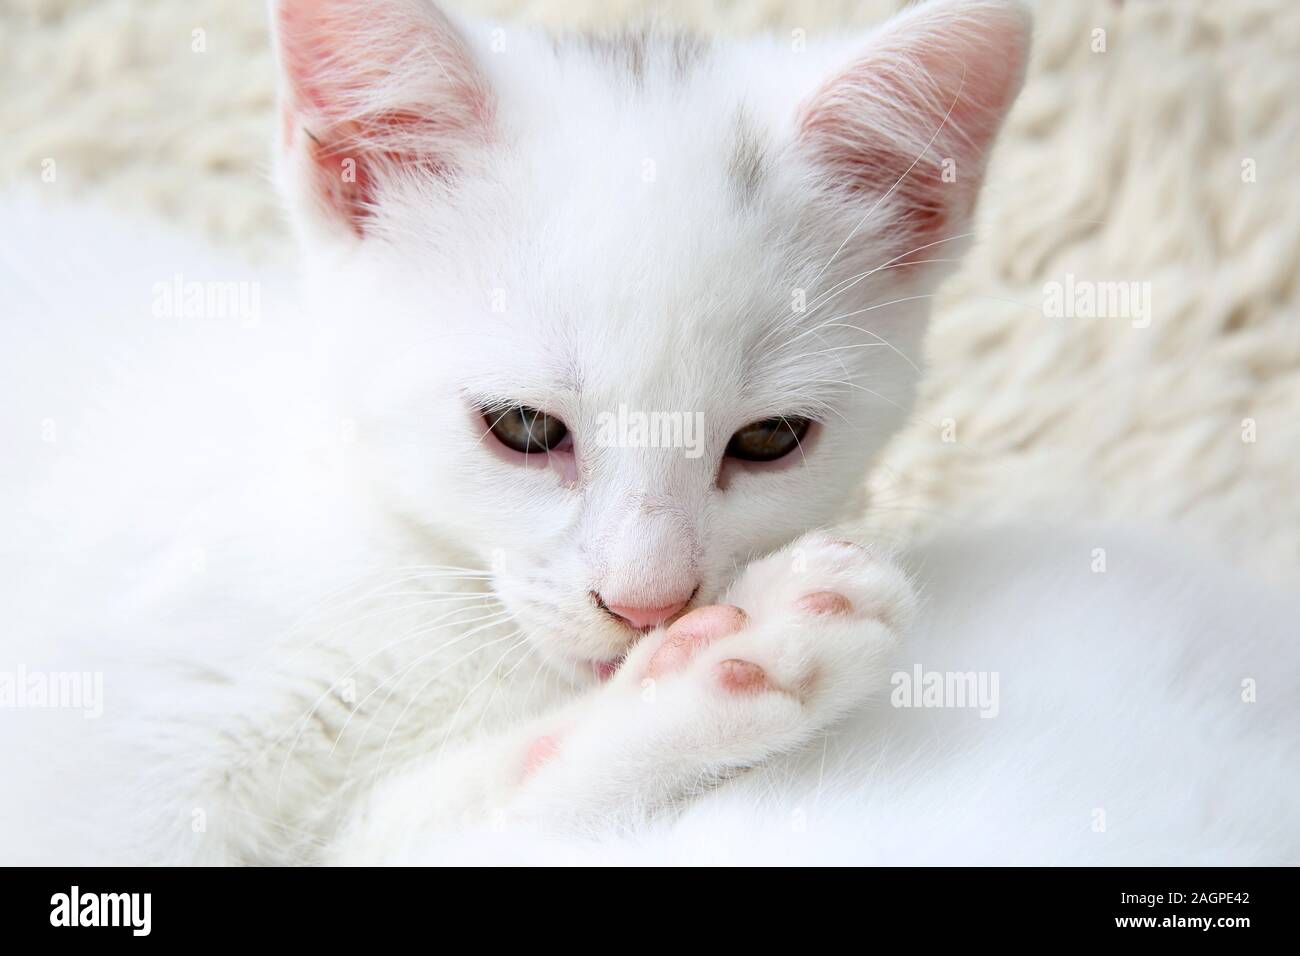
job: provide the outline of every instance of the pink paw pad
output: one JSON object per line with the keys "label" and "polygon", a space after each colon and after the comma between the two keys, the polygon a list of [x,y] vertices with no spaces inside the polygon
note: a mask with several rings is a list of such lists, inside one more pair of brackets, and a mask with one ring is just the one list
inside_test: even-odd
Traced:
{"label": "pink paw pad", "polygon": [[712,605],[696,609],[683,616],[670,627],[662,644],[650,659],[646,673],[648,677],[657,677],[682,669],[698,649],[719,638],[728,636],[741,630],[747,623],[747,616],[742,609],[729,605]]}
{"label": "pink paw pad", "polygon": [[715,675],[719,685],[725,690],[735,693],[753,693],[771,689],[771,685],[763,668],[751,662],[738,659],[729,659],[719,662],[715,667]]}
{"label": "pink paw pad", "polygon": [[541,767],[553,759],[558,753],[558,740],[553,736],[546,735],[539,738],[530,745],[524,759],[523,777],[527,779],[537,772]]}
{"label": "pink paw pad", "polygon": [[804,595],[795,602],[796,609],[802,612],[815,615],[840,615],[852,613],[853,609],[851,602],[842,594],[830,591],[819,591]]}

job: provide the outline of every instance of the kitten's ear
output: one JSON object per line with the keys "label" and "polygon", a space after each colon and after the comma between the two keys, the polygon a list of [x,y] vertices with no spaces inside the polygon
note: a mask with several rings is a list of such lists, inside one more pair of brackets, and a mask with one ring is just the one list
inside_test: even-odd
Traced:
{"label": "kitten's ear", "polygon": [[364,235],[382,187],[398,176],[450,177],[466,153],[491,138],[492,94],[454,25],[427,0],[272,0],[272,14],[280,72],[283,149],[289,190],[318,219],[359,236]]}
{"label": "kitten's ear", "polygon": [[823,184],[833,195],[862,203],[872,214],[862,229],[876,233],[887,232],[910,249],[960,233],[973,210],[984,169],[985,155],[1022,84],[1029,43],[1030,16],[1019,4],[976,0],[938,2],[917,6],[884,26],[861,57],[824,84],[802,107],[797,120],[800,143],[824,172]]}

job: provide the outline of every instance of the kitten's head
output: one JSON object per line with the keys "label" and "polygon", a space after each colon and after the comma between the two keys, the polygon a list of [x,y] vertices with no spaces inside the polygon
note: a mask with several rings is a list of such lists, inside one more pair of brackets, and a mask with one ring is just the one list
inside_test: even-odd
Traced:
{"label": "kitten's head", "polygon": [[280,0],[274,13],[283,79],[282,178],[299,230],[314,308],[348,364],[359,439],[386,498],[412,522],[453,539],[492,565],[497,593],[552,661],[588,674],[622,654],[643,629],[689,603],[716,599],[739,564],[831,520],[856,499],[870,460],[907,414],[913,395],[929,294],[963,247],[987,150],[1022,80],[1029,23],[1019,7],[990,2],[930,3],[854,40],[712,42],[653,32],[555,39],[492,24],[454,22],[424,0]]}

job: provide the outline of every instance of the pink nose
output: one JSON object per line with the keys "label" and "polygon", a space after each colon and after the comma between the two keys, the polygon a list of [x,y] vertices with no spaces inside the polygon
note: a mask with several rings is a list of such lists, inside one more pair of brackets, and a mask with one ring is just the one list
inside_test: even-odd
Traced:
{"label": "pink nose", "polygon": [[612,614],[634,628],[639,629],[651,628],[660,625],[686,606],[692,596],[688,596],[684,599],[659,607],[647,607],[618,604],[609,604],[602,601],[603,606]]}

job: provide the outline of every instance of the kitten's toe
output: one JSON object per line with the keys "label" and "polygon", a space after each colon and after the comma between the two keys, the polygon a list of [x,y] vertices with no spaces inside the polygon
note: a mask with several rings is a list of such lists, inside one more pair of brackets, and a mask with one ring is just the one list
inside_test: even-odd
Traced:
{"label": "kitten's toe", "polygon": [[750,661],[733,658],[728,658],[717,663],[712,669],[717,685],[725,691],[738,694],[749,694],[763,692],[775,689],[769,680],[765,670],[760,666]]}
{"label": "kitten's toe", "polygon": [[795,609],[803,613],[819,616],[828,615],[845,615],[853,613],[853,606],[849,599],[842,594],[832,591],[816,591],[804,595],[795,601]]}
{"label": "kitten's toe", "polygon": [[647,677],[659,677],[682,670],[701,649],[724,637],[737,633],[748,624],[748,616],[741,608],[731,605],[712,605],[695,609],[676,621],[666,632],[660,645],[650,658],[645,673]]}

